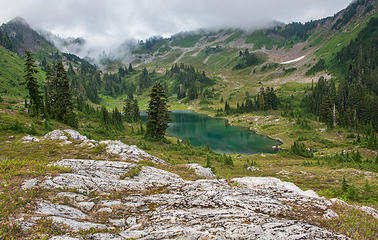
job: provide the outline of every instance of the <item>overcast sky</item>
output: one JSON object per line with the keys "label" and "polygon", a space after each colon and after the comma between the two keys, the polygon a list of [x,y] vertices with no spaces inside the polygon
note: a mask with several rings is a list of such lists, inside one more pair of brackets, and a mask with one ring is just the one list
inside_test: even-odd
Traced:
{"label": "overcast sky", "polygon": [[177,32],[204,28],[233,27],[252,28],[259,27],[272,20],[278,20],[286,23],[294,21],[307,21],[332,15],[347,6],[352,0],[0,0],[0,23],[6,22],[17,16],[23,17],[29,24],[35,28],[43,29],[64,37],[83,37],[89,41],[100,45],[109,44],[118,44],[128,38],[143,39],[155,35],[169,36]]}

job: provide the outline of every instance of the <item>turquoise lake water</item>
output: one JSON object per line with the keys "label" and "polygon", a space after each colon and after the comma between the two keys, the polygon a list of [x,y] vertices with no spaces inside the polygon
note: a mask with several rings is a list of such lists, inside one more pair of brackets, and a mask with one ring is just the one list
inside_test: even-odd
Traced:
{"label": "turquoise lake water", "polygon": [[[170,117],[172,121],[167,130],[167,135],[179,138],[184,140],[188,137],[192,146],[205,146],[208,144],[212,150],[219,153],[236,154],[272,153],[276,151],[272,147],[280,144],[279,142],[262,135],[258,135],[245,128],[229,125],[226,120],[223,119],[210,117],[206,115],[200,114],[190,111],[180,111],[176,110],[171,112]],[[146,116],[146,112],[142,112],[142,119],[145,120]]]}

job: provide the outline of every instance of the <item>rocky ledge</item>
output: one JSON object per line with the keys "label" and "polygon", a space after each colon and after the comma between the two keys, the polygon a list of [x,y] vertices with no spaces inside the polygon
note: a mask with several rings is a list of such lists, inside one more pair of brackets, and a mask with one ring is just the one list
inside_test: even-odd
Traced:
{"label": "rocky ledge", "polygon": [[[332,202],[311,191],[303,191],[293,184],[281,181],[275,178],[253,177],[236,178],[228,180],[214,178],[210,169],[205,169],[198,165],[187,165],[201,175],[206,175],[207,179],[188,181],[173,173],[150,166],[143,166],[134,177],[126,177],[129,171],[138,167],[137,162],[141,159],[148,158],[158,164],[167,164],[162,160],[154,157],[135,147],[130,147],[120,142],[106,141],[108,154],[116,154],[122,157],[123,161],[90,160],[82,159],[64,159],[53,164],[69,168],[71,172],[37,179],[29,179],[22,184],[25,190],[35,188],[45,189],[49,192],[48,196],[30,203],[30,211],[14,221],[21,225],[25,230],[32,227],[41,219],[48,219],[66,229],[66,234],[52,237],[51,239],[82,239],[79,231],[92,230],[88,239],[348,239],[345,237],[311,224],[311,218],[330,218],[338,215],[331,210]],[[71,139],[59,139],[63,141],[72,141],[72,135],[66,131],[62,132],[71,135]],[[89,140],[83,137],[80,144]],[[51,134],[44,137],[46,141]],[[89,142],[95,145],[101,143]],[[31,142],[37,142],[34,138]]]}

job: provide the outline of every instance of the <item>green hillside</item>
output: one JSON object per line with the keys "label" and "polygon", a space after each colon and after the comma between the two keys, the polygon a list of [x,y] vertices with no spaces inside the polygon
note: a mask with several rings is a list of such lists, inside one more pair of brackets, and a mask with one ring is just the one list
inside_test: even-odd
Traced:
{"label": "green hillside", "polygon": [[[11,52],[4,48],[0,46],[0,93],[2,96],[9,95],[25,97],[27,92],[26,93],[25,87],[20,85],[24,80],[24,60],[15,53]],[[40,70],[36,77],[40,81],[44,81],[44,73]]]}

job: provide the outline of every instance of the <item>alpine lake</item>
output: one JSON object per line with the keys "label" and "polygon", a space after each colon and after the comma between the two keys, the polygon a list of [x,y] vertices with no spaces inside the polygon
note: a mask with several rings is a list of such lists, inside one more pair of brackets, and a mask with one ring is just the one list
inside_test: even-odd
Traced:
{"label": "alpine lake", "polygon": [[[273,153],[277,152],[275,146],[282,144],[278,141],[265,136],[256,134],[247,128],[229,125],[225,119],[211,117],[203,114],[199,114],[192,111],[172,110],[170,113],[171,122],[166,132],[168,136],[179,138],[185,142],[189,139],[191,146],[204,146],[208,145],[214,152],[229,154],[244,154],[267,153]],[[146,111],[142,111],[141,116],[143,121],[146,121],[147,115]]]}

